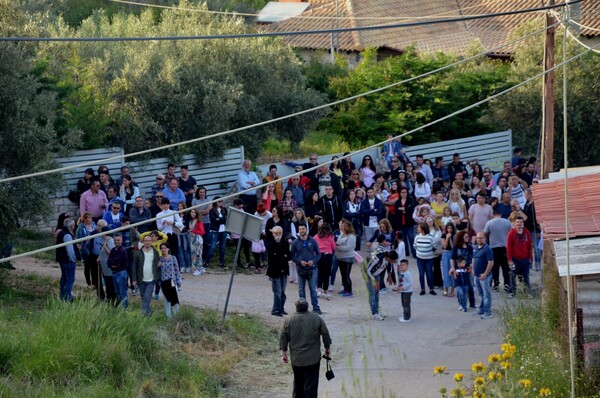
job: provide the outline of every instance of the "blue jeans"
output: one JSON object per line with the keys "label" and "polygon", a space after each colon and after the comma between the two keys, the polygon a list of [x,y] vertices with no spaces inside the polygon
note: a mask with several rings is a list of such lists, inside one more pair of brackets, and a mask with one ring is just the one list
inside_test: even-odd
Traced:
{"label": "blue jeans", "polygon": [[403,235],[403,240],[405,244],[406,252],[406,256],[410,256],[411,253],[415,254],[414,246],[414,226],[401,226],[400,229]]}
{"label": "blue jeans", "polygon": [[73,301],[72,291],[75,280],[75,274],[76,266],[75,262],[70,261],[65,263],[59,263],[61,271],[60,285],[60,298],[66,301]]}
{"label": "blue jeans", "polygon": [[482,301],[479,313],[487,315],[492,313],[491,312],[492,299],[491,292],[491,283],[492,277],[491,272],[483,281],[478,277],[474,278],[479,296],[482,298]]}
{"label": "blue jeans", "polygon": [[318,270],[316,266],[313,266],[312,276],[309,281],[303,277],[298,273],[298,279],[299,297],[306,299],[305,289],[305,285],[308,281],[311,299],[311,303],[313,310],[321,310],[318,303],[318,299],[316,287],[318,275]]}
{"label": "blue jeans", "polygon": [[537,233],[534,229],[533,231],[529,231],[531,232],[533,248],[534,257],[534,261],[536,265],[536,270],[541,262],[541,254],[539,249],[538,248],[538,238]]}
{"label": "blue jeans", "polygon": [[443,250],[442,255],[442,270],[443,288],[450,288],[454,286],[454,281],[453,277],[449,275],[449,273],[451,266],[450,262],[452,255],[452,250]]}
{"label": "blue jeans", "polygon": [[128,306],[128,290],[127,281],[128,275],[126,270],[122,270],[113,274],[113,281],[115,290],[119,305],[121,305],[125,308],[129,307]]}
{"label": "blue jeans", "polygon": [[330,278],[330,285],[332,285],[332,287],[335,283],[336,274],[338,269],[338,262],[337,257],[334,253],[332,261],[332,266]]}
{"label": "blue jeans", "polygon": [[366,286],[368,294],[369,302],[372,315],[379,313],[379,290],[374,287],[375,281],[371,279],[367,276],[365,279]]}
{"label": "blue jeans", "polygon": [[467,309],[467,300],[469,288],[468,284],[467,286],[456,286],[457,295],[459,304],[463,309],[466,313]]}
{"label": "blue jeans", "polygon": [[206,264],[209,264],[214,251],[218,242],[219,248],[220,253],[219,262],[220,265],[224,265],[225,261],[225,249],[227,233],[225,232],[219,232],[211,231],[210,234],[211,240],[210,244],[210,248],[206,256]]}
{"label": "blue jeans", "polygon": [[516,290],[516,276],[519,275],[523,276],[523,280],[526,286],[526,292],[529,293],[530,291],[530,286],[529,275],[531,264],[530,259],[525,259],[521,260],[513,259],[514,265],[515,263],[515,268],[513,273],[513,277],[511,279],[511,287],[510,292],[515,294]]}
{"label": "blue jeans", "polygon": [[422,292],[425,290],[425,273],[427,277],[427,285],[429,288],[429,290],[433,290],[434,286],[433,285],[433,259],[422,259],[417,256],[417,264],[419,272],[419,280]]}
{"label": "blue jeans", "polygon": [[271,282],[274,298],[272,310],[272,314],[282,314],[284,311],[284,307],[286,300],[286,296],[285,292],[287,281],[287,276],[283,275],[276,278],[269,278]]}
{"label": "blue jeans", "polygon": [[149,282],[140,282],[138,286],[140,294],[141,300],[141,308],[142,314],[147,316],[151,315],[151,303],[155,282],[151,281]]}
{"label": "blue jeans", "polygon": [[179,248],[177,258],[180,269],[189,269],[191,266],[191,256],[189,236],[188,233],[182,233],[178,236],[178,240]]}

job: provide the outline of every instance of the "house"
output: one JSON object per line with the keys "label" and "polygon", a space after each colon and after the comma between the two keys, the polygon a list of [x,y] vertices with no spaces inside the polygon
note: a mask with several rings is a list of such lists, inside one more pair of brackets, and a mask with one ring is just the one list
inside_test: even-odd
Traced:
{"label": "house", "polygon": [[[600,371],[600,254],[598,250],[600,243],[600,202],[598,202],[600,182],[600,166],[569,169],[568,174],[568,225],[565,216],[565,172],[551,173],[548,179],[531,186],[535,201],[537,219],[541,227],[544,240],[543,263],[543,281],[546,298],[545,302],[550,301],[551,292],[557,293],[564,344],[568,343],[568,314],[569,292],[567,284],[570,280],[572,288],[570,300],[572,311],[572,323],[576,330],[576,351],[578,359],[585,366],[587,371]],[[567,243],[566,236],[570,238]]]}
{"label": "house", "polygon": [[[269,2],[258,19],[267,31],[276,32],[323,30],[338,28],[351,28],[477,15],[540,7],[539,0],[354,0],[288,0],[284,2]],[[463,55],[474,41],[478,40],[485,49],[494,49],[507,40],[508,36],[524,21],[544,18],[544,11],[489,18],[403,28],[342,32],[337,33],[287,36],[283,37],[283,41],[296,48],[305,61],[315,58],[322,60],[331,60],[333,51],[343,56],[351,67],[360,62],[360,52],[369,47],[377,48],[380,58],[401,54],[409,45],[414,45],[417,50],[426,52],[445,51]],[[571,8],[572,19],[581,25],[572,25],[579,29],[584,40],[600,37],[600,2],[593,0],[584,0]],[[285,18],[269,18],[268,12],[274,13],[278,7],[289,9],[291,3],[296,3],[297,8]],[[489,53],[494,57],[509,57],[511,48],[505,48]]]}

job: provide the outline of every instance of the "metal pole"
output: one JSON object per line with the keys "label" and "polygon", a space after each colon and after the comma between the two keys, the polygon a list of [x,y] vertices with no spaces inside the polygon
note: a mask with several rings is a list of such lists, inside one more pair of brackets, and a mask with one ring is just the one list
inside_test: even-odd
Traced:
{"label": "metal pole", "polygon": [[225,319],[227,313],[228,305],[231,293],[233,281],[236,269],[237,264],[239,259],[242,242],[244,238],[244,233],[245,233],[248,216],[249,215],[245,215],[242,228],[242,232],[240,235],[238,242],[230,279],[226,300],[223,312],[222,321],[222,327],[224,327]]}
{"label": "metal pole", "polygon": [[563,98],[563,145],[564,167],[565,194],[564,198],[565,206],[566,254],[567,276],[568,314],[569,355],[570,361],[570,376],[571,386],[570,397],[575,398],[575,359],[573,320],[573,304],[572,300],[573,290],[573,284],[570,266],[570,252],[569,248],[570,244],[569,212],[568,175],[568,137],[567,102],[568,98],[567,93],[567,63],[565,62],[567,58],[567,34],[569,14],[568,0],[564,9],[563,38],[563,88],[562,92]]}

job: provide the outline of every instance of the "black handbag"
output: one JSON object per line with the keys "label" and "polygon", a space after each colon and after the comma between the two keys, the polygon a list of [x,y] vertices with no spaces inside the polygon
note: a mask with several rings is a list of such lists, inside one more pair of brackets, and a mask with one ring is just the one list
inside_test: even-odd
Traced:
{"label": "black handbag", "polygon": [[325,355],[323,355],[323,358],[326,359],[326,368],[325,377],[326,377],[328,381],[332,380],[335,376],[330,363],[331,359],[329,356]]}

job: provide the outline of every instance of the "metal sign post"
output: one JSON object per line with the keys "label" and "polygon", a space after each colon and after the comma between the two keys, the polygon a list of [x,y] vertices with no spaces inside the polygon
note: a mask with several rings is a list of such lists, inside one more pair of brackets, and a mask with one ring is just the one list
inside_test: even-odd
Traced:
{"label": "metal sign post", "polygon": [[225,305],[222,318],[222,326],[224,326],[225,319],[232,288],[233,281],[240,254],[242,242],[244,238],[257,243],[261,239],[262,219],[260,218],[233,207],[229,207],[229,214],[226,223],[226,232],[233,233],[240,235],[237,246],[228,289]]}

